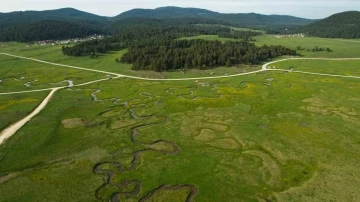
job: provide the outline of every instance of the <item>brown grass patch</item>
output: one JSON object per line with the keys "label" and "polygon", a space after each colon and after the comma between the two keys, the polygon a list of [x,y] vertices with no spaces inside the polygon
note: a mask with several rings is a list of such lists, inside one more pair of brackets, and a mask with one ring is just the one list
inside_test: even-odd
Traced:
{"label": "brown grass patch", "polygon": [[249,150],[242,153],[247,154],[249,154],[255,156],[256,156],[262,159],[263,166],[270,172],[271,176],[271,177],[267,182],[270,186],[275,187],[279,186],[281,178],[281,170],[277,164],[277,162],[270,156],[260,151],[253,150]]}
{"label": "brown grass patch", "polygon": [[123,128],[134,125],[138,122],[137,121],[132,119],[129,119],[125,120],[118,120],[111,122],[110,129],[118,129]]}
{"label": "brown grass patch", "polygon": [[66,119],[61,121],[62,125],[63,123],[64,128],[71,129],[78,127],[84,126],[85,125],[84,121],[80,118],[75,118],[71,119]]}
{"label": "brown grass patch", "polygon": [[194,140],[201,141],[210,141],[216,138],[217,134],[213,130],[209,129],[202,129],[199,135],[195,136],[194,139]]}
{"label": "brown grass patch", "polygon": [[219,139],[215,140],[210,143],[209,144],[209,145],[220,148],[225,149],[237,149],[241,148],[241,144],[240,146],[239,143],[232,138],[222,138],[224,139]]}

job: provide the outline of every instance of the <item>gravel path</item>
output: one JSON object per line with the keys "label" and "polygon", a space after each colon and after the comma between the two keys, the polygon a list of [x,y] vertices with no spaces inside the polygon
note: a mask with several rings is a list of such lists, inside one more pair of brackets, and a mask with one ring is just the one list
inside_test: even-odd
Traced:
{"label": "gravel path", "polygon": [[33,117],[41,111],[47,104],[53,95],[59,88],[56,88],[52,89],[46,98],[41,102],[39,106],[37,106],[35,110],[30,114],[21,120],[3,130],[0,134],[0,143],[1,145],[4,141],[4,140],[8,138],[14,134]]}

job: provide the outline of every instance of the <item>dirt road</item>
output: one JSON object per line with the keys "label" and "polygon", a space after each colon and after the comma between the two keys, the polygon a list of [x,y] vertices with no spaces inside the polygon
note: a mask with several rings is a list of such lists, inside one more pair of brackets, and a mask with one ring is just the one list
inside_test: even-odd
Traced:
{"label": "dirt road", "polygon": [[55,88],[53,89],[52,89],[45,99],[41,102],[39,106],[37,106],[33,112],[24,118],[14,124],[13,124],[9,126],[0,133],[0,144],[1,144],[8,138],[14,134],[24,125],[33,117],[39,113],[47,104],[50,100],[53,95],[59,88]]}

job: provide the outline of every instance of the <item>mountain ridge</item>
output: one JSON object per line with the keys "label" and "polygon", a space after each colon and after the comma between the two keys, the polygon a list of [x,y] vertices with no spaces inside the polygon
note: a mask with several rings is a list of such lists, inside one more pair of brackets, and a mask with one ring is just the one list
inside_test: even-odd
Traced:
{"label": "mountain ridge", "polygon": [[208,18],[220,20],[229,23],[244,25],[254,24],[259,25],[275,24],[280,25],[304,25],[312,23],[317,20],[301,18],[293,16],[287,15],[266,15],[254,13],[221,13],[205,9],[193,8],[186,8],[170,6],[168,7],[161,7],[153,9],[141,9],[137,8],[126,11],[112,18],[116,20],[137,17],[145,17],[159,19],[165,18],[184,17],[199,17]]}
{"label": "mountain ridge", "polygon": [[346,11],[348,12],[343,12],[332,15],[324,19],[305,26],[298,29],[297,32],[302,32],[310,36],[328,38],[360,38],[360,11]]}
{"label": "mountain ridge", "polygon": [[[273,18],[290,18],[294,21],[299,21],[294,23],[287,20],[287,23],[293,24],[297,24],[302,21],[306,24],[312,22],[312,19],[301,18],[289,15],[266,15],[255,13],[222,13],[205,9],[197,8],[185,8],[173,6],[169,6],[165,7],[160,7],[153,9],[147,9],[137,8],[126,11],[112,17],[98,15],[69,7],[39,11],[32,10],[22,11],[15,11],[4,13],[0,13],[0,27],[8,26],[19,23],[51,19],[54,20],[84,20],[91,22],[87,24],[106,23],[126,18],[139,17],[143,17],[160,19],[165,18],[193,17],[214,18],[221,17],[217,20],[227,21],[230,23],[245,23],[238,19],[233,19],[229,20],[227,16],[232,16],[235,18],[247,17],[248,20],[250,16],[258,16]],[[256,22],[258,24],[271,22],[271,18],[270,21],[260,22]],[[249,24],[254,22],[245,22]]]}
{"label": "mountain ridge", "polygon": [[15,11],[7,13],[0,13],[0,27],[4,27],[23,23],[27,23],[44,20],[52,20],[73,21],[71,22],[77,21],[81,22],[87,25],[96,26],[100,24],[106,23],[108,21],[107,17],[100,16],[90,13],[82,11],[72,8],[62,8],[58,9],[39,11]]}

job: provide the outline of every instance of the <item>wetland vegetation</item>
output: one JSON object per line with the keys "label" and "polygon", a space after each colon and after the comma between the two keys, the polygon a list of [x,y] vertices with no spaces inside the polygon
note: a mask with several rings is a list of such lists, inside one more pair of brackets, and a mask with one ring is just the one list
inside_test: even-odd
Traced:
{"label": "wetland vegetation", "polygon": [[[179,81],[145,81],[123,78],[110,80],[85,86],[59,90],[45,109],[28,123],[0,147],[0,164],[2,200],[54,201],[71,200],[87,201],[106,200],[124,201],[194,200],[198,201],[221,200],[231,201],[235,198],[244,201],[266,200],[271,201],[307,200],[318,199],[352,200],[358,197],[355,193],[358,157],[359,97],[360,87],[357,79],[336,78],[304,75],[296,73],[266,72],[237,77],[207,80]],[[42,59],[52,57],[51,61],[65,61],[66,56],[58,55],[56,59],[53,53],[45,54],[45,50],[52,47],[44,47],[44,50],[18,51],[18,54],[38,55]],[[358,61],[325,61],[325,64],[340,64],[333,66],[339,74],[346,74]],[[315,72],[314,65],[305,61],[286,61],[273,64],[278,68],[286,68],[291,65],[297,68],[310,68]],[[98,58],[106,65],[106,57],[116,57],[116,53]],[[38,94],[21,94],[28,99]],[[17,188],[20,183],[23,187],[20,192]],[[345,190],[338,192],[340,184]],[[37,105],[35,101],[27,110]],[[47,92],[41,92],[40,100]],[[12,96],[2,98],[13,100]],[[89,62],[97,61],[89,58]]]}
{"label": "wetland vegetation", "polygon": [[[160,17],[179,8],[162,8],[160,13],[155,10],[137,10],[115,17],[127,25],[115,30],[119,33],[103,40],[90,41],[68,47],[46,45],[42,46],[11,42],[0,42],[0,130],[2,131],[32,112],[47,97],[46,107],[37,114],[14,134],[0,145],[0,201],[139,201],[143,202],[176,201],[267,201],[360,201],[360,154],[360,77],[359,40],[329,39],[310,37],[278,37],[246,28],[240,28],[230,23],[245,23],[227,18],[232,15],[203,12],[221,17],[228,22],[220,26],[219,21],[211,18],[203,19],[155,19],[143,21],[150,26],[141,24],[142,18],[126,20],[125,15],[152,15]],[[272,16],[282,27],[294,26],[311,21],[283,16]],[[90,27],[102,26],[110,19],[91,16]],[[243,14],[244,19],[255,23],[259,21],[257,14]],[[328,48],[333,51],[309,51],[315,46]],[[0,25],[4,26],[9,22],[0,17]],[[301,55],[302,59],[294,59],[295,53]],[[89,18],[83,13],[78,19]],[[190,9],[188,15],[193,15],[194,10]],[[26,17],[33,14],[24,11]],[[76,11],[64,9],[71,14]],[[182,71],[187,64],[190,69]],[[266,27],[275,23],[267,22]],[[60,15],[53,19],[63,19]],[[180,25],[172,27],[176,21]],[[123,57],[123,63],[117,61]],[[137,21],[140,25],[132,26]],[[161,42],[158,35],[164,38]]]}

